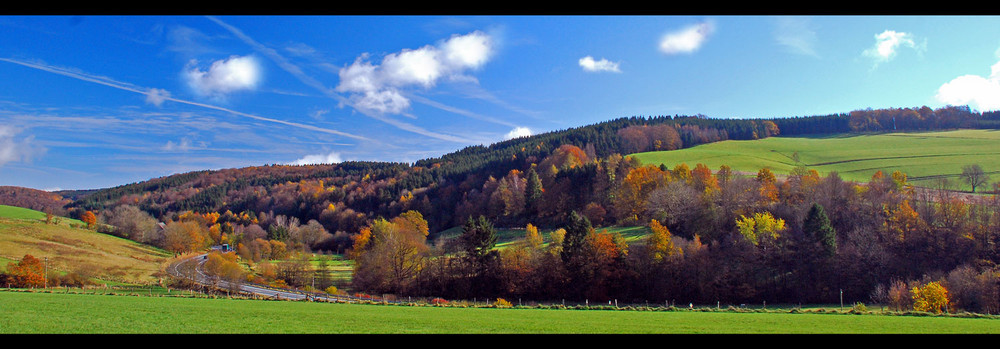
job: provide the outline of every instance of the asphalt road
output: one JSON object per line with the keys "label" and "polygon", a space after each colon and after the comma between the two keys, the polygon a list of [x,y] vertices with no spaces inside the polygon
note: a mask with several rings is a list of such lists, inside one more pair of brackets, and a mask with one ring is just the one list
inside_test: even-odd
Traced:
{"label": "asphalt road", "polygon": [[213,282],[213,277],[205,273],[203,269],[203,265],[206,261],[207,254],[200,254],[171,264],[168,268],[168,272],[172,275],[176,277],[188,279],[205,286],[216,286],[221,289],[225,289],[238,290],[244,293],[275,299],[296,300],[305,300],[310,299],[324,301],[337,301],[356,302],[362,299],[356,297],[331,295],[324,293],[316,293],[278,289],[262,285],[245,283],[241,283],[237,285],[232,285],[224,280],[217,280]]}

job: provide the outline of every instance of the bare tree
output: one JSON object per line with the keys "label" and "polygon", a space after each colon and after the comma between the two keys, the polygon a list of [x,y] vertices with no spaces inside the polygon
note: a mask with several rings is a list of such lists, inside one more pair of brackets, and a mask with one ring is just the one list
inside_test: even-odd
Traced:
{"label": "bare tree", "polygon": [[965,165],[960,176],[964,181],[972,187],[972,192],[976,192],[976,187],[985,184],[989,181],[989,177],[983,170],[980,165],[977,164]]}

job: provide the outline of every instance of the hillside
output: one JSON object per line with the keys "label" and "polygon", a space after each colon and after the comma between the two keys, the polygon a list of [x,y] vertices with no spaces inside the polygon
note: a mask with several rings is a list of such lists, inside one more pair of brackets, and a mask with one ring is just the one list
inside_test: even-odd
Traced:
{"label": "hillside", "polygon": [[74,201],[54,192],[49,192],[35,189],[12,186],[0,186],[0,205],[6,205],[27,208],[38,211],[48,211],[58,215],[65,215],[66,211],[64,207]]}
{"label": "hillside", "polygon": [[[888,175],[895,171],[905,173],[912,184],[925,187],[936,187],[938,178],[946,178],[956,190],[970,191],[971,187],[958,178],[964,165],[979,164],[986,173],[995,176],[1000,170],[1000,133],[994,130],[954,130],[950,131],[849,135],[833,135],[806,137],[778,137],[749,141],[730,140],[674,151],[647,152],[632,154],[644,164],[673,166],[680,163],[686,163],[693,167],[698,162],[714,169],[726,164],[736,171],[754,173],[765,167],[778,174],[787,174],[800,165],[816,170],[823,176],[835,171],[843,180],[866,182],[879,170]],[[797,154],[799,162],[793,160]]]}
{"label": "hillside", "polygon": [[44,213],[16,207],[0,206],[0,260],[7,262],[20,260],[24,255],[29,254],[40,259],[47,258],[50,271],[54,273],[68,273],[72,272],[108,281],[144,284],[157,282],[160,265],[173,255],[161,250],[135,242],[79,227],[83,222],[64,218],[55,218],[56,224],[45,224]]}

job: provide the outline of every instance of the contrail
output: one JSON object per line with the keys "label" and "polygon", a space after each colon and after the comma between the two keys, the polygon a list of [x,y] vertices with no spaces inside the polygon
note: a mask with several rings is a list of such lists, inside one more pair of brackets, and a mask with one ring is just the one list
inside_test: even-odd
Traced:
{"label": "contrail", "polygon": [[[218,106],[184,100],[166,96],[156,96],[166,100],[221,111],[257,120],[281,124],[313,131],[322,132],[367,141],[372,139],[340,131],[304,124],[276,119],[245,113]],[[125,83],[110,81],[104,79],[49,66],[15,60],[7,58],[0,58],[0,61],[3,61],[20,65],[57,74],[80,80],[99,84],[118,89],[150,96],[151,90],[143,90]]]}
{"label": "contrail", "polygon": [[[336,93],[317,80],[306,74],[297,66],[291,63],[286,59],[274,50],[257,42],[238,29],[214,17],[206,17],[221,26],[236,36],[262,54],[270,58],[281,67],[307,85],[316,89],[327,96],[337,100],[339,102],[350,106],[364,115],[383,122],[387,123],[400,129],[430,137],[448,141],[463,143],[472,143],[471,140],[451,135],[442,134],[430,131],[421,127],[376,114],[367,112],[361,108],[357,108],[346,98]],[[470,115],[467,113],[459,113],[465,115]],[[455,112],[453,107],[451,111]]]}

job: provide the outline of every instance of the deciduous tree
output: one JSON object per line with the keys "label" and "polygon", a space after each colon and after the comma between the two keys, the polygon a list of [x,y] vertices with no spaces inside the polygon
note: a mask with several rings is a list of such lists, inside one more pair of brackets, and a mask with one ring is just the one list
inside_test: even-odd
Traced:
{"label": "deciduous tree", "polygon": [[990,177],[987,175],[979,164],[971,164],[963,167],[962,172],[960,176],[965,182],[971,186],[973,192],[975,192],[977,187],[984,184],[988,183]]}
{"label": "deciduous tree", "polygon": [[914,310],[939,313],[946,311],[949,303],[948,290],[938,282],[930,282],[922,287],[913,287],[911,290]]}
{"label": "deciduous tree", "polygon": [[96,226],[97,220],[96,216],[93,212],[88,210],[84,212],[81,216],[81,221],[82,221],[87,224],[87,227],[92,229]]}
{"label": "deciduous tree", "polygon": [[45,285],[44,264],[41,260],[27,253],[20,261],[16,263],[12,262],[8,263],[6,273],[8,281],[11,287],[20,288],[40,288]]}

